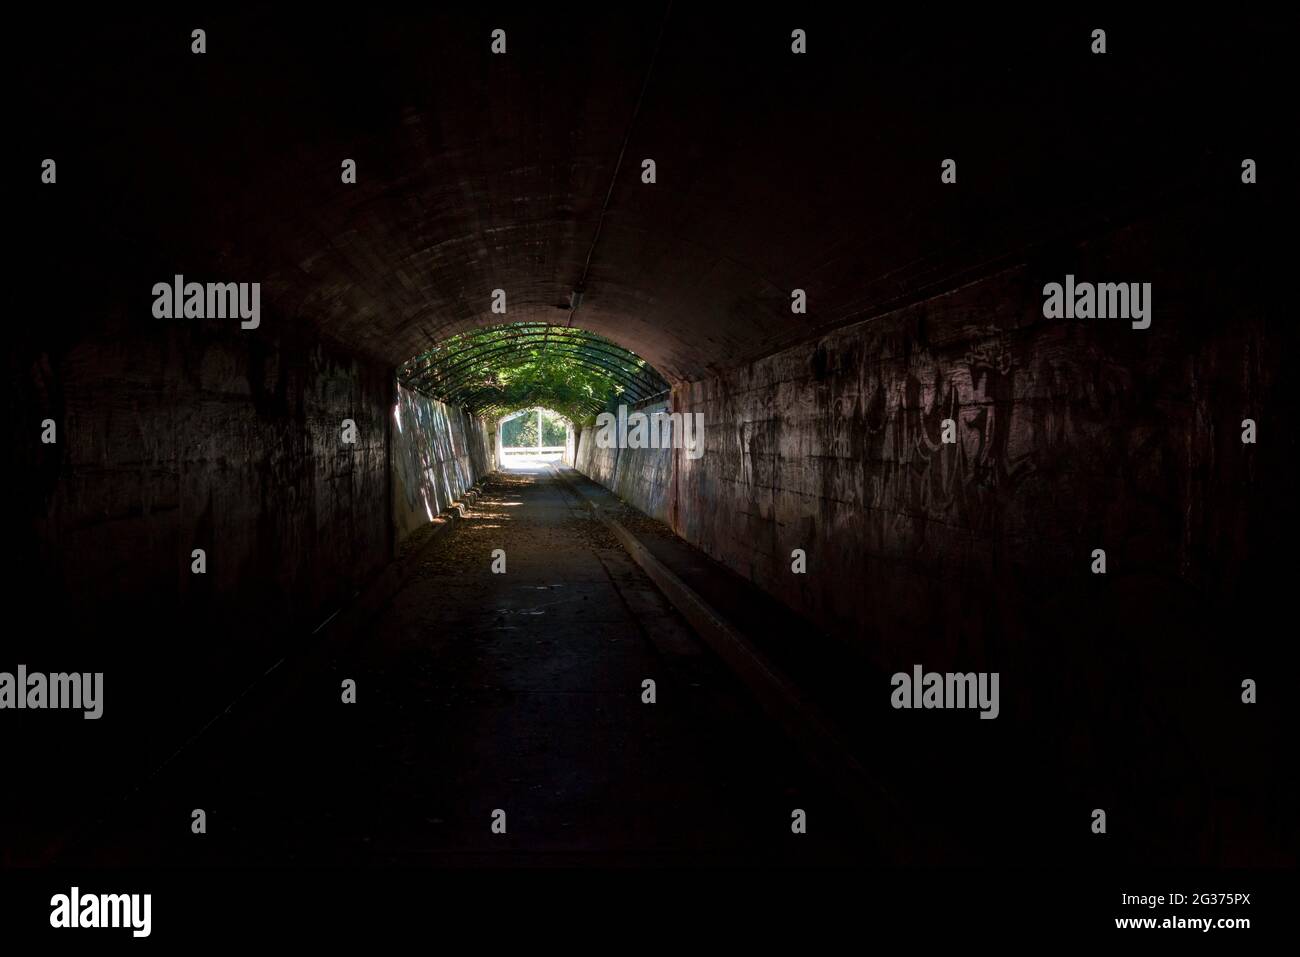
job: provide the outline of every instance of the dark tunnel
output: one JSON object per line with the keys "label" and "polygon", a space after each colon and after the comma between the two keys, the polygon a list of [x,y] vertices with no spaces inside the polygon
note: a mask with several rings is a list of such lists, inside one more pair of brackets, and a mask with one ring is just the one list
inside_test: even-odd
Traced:
{"label": "dark tunnel", "polygon": [[[0,859],[5,868],[682,866],[1294,868],[1296,783],[1282,718],[1295,686],[1291,607],[1297,450],[1284,373],[1297,358],[1283,281],[1283,67],[1275,30],[1252,18],[912,16],[656,5],[460,12],[55,17],[29,12],[11,61],[10,289],[10,626],[1,642],[0,731],[7,766]],[[563,443],[522,422],[537,459],[503,454],[502,423],[536,407],[560,417]]]}

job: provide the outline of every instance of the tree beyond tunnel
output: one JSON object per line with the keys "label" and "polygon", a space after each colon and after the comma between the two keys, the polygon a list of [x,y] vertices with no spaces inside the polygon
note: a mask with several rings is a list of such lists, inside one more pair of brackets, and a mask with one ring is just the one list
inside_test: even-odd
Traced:
{"label": "tree beyond tunnel", "polygon": [[[505,449],[517,448],[526,449],[537,447],[563,448],[568,434],[568,428],[565,418],[554,412],[540,408],[536,410],[525,410],[536,414],[520,414],[514,417],[507,417],[501,424],[502,444]],[[538,426],[540,420],[540,432]]]}

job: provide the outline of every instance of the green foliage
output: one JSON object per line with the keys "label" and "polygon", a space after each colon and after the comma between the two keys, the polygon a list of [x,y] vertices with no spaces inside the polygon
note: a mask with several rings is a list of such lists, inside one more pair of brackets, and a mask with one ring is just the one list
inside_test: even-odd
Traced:
{"label": "green foliage", "polygon": [[543,428],[543,438],[542,445],[547,446],[553,446],[564,445],[567,437],[567,430],[563,419],[557,415],[544,410],[542,418]]}
{"label": "green foliage", "polygon": [[486,328],[450,337],[407,363],[399,371],[399,379],[408,386],[494,420],[517,410],[540,405],[557,411],[579,427],[590,423],[598,412],[617,400],[634,401],[667,387],[663,379],[638,356],[585,330],[537,323],[518,323]]}
{"label": "green foliage", "polygon": [[[502,428],[502,442],[505,447],[535,447],[537,443],[537,415],[531,411],[506,422]],[[566,440],[566,430],[564,418],[547,410],[543,410],[542,415],[543,446],[563,446]]]}
{"label": "green foliage", "polygon": [[536,420],[535,415],[526,414],[508,421],[502,426],[502,445],[507,448],[535,446],[537,437]]}

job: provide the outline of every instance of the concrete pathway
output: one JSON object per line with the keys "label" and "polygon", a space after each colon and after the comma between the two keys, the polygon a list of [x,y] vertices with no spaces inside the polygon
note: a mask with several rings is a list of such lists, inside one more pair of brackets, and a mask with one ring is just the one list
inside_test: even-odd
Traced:
{"label": "concrete pathway", "polygon": [[[793,749],[584,506],[538,463],[534,472],[503,473],[490,481],[475,507],[422,556],[422,566],[372,625],[343,646],[327,642],[288,662],[233,713],[113,814],[65,859],[70,863],[203,864],[207,863],[452,865],[558,863],[769,864],[874,863],[861,834],[867,826],[833,804]],[[192,810],[206,811],[207,834],[191,833]],[[793,810],[807,812],[808,834],[792,834]],[[356,704],[341,703],[343,681],[356,681]],[[505,551],[505,573],[492,572],[494,549]],[[655,681],[655,704],[642,702],[646,679]],[[505,834],[492,831],[495,811],[504,811]]]}

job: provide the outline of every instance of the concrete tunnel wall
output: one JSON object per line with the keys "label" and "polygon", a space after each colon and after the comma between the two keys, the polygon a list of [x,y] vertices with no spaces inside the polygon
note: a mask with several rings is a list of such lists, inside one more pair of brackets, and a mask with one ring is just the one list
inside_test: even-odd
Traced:
{"label": "concrete tunnel wall", "polygon": [[[20,444],[30,457],[16,470],[25,520],[16,533],[18,547],[36,558],[12,569],[10,584],[33,607],[42,608],[50,663],[73,657],[88,669],[112,665],[122,698],[142,708],[174,707],[179,731],[221,704],[349,600],[391,559],[395,546],[493,467],[490,431],[483,421],[395,386],[392,369],[324,343],[311,329],[277,314],[265,315],[259,330],[183,322],[142,335],[111,319],[121,311],[108,306],[109,319],[59,348],[35,354],[15,380],[22,423],[54,419],[58,432],[55,444]],[[161,669],[193,676],[170,704],[159,703],[160,688],[126,689],[134,660],[142,663],[140,674]],[[204,550],[205,574],[192,573],[193,549]],[[345,419],[355,422],[356,444],[342,441]]]}
{"label": "concrete tunnel wall", "polygon": [[[377,567],[387,556],[386,436],[389,382],[388,370],[329,347],[289,323],[269,320],[254,334],[189,323],[135,337],[116,330],[87,335],[62,354],[45,354],[33,365],[30,402],[58,422],[58,442],[38,449],[33,524],[42,576],[69,604],[132,601],[148,596],[177,595],[191,611],[223,615],[237,596],[277,620],[304,619],[350,590],[357,577]],[[191,549],[206,550],[207,573],[191,574]],[[356,422],[356,444],[341,441],[344,419]]]}
{"label": "concrete tunnel wall", "polygon": [[[671,449],[600,448],[595,440],[595,427],[589,426],[582,430],[571,464],[578,470],[613,491],[625,501],[651,516],[665,522],[669,521],[672,489],[673,465]],[[669,402],[662,400],[631,407],[630,411],[639,411],[648,415],[669,410]]]}
{"label": "concrete tunnel wall", "polygon": [[[579,446],[578,468],[890,671],[928,660],[991,662],[1008,669],[1055,645],[1041,639],[1064,628],[1111,629],[1110,618],[1158,629],[1196,608],[1222,610],[1267,592],[1277,575],[1262,567],[1243,572],[1235,555],[1268,554],[1280,544],[1270,503],[1284,501],[1291,442],[1278,415],[1284,358],[1270,347],[1265,275],[1227,274],[1217,263],[1243,261],[1214,245],[1248,241],[1198,207],[1183,207],[998,272],[923,302],[862,322],[704,380],[677,385],[672,410],[705,413],[705,455],[692,462],[681,450],[597,450],[587,429]],[[1118,280],[1111,263],[1154,282],[1152,328],[1134,331],[1125,320],[1044,320],[1042,285],[1067,273]],[[1106,548],[1113,591],[1094,595],[1089,567],[1093,547]],[[1241,446],[1241,419],[1251,418],[1279,440],[1269,448]],[[940,423],[951,416],[959,424],[957,444],[940,444]],[[792,574],[791,551],[806,550],[809,574]],[[1190,288],[1176,271],[1199,277]]]}
{"label": "concrete tunnel wall", "polygon": [[398,543],[443,512],[479,479],[497,467],[497,429],[483,419],[471,416],[462,409],[423,396],[399,385],[392,432],[393,450],[393,519]]}

